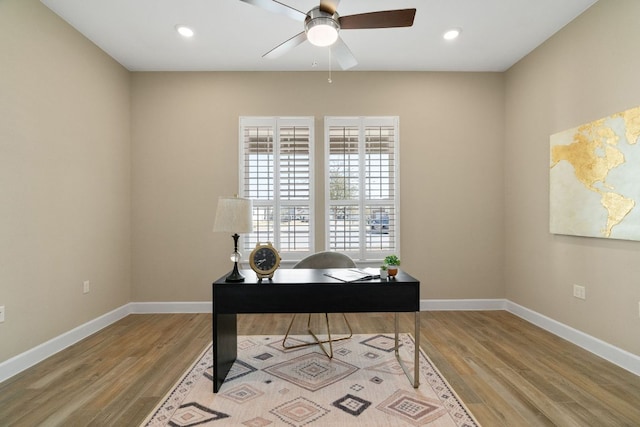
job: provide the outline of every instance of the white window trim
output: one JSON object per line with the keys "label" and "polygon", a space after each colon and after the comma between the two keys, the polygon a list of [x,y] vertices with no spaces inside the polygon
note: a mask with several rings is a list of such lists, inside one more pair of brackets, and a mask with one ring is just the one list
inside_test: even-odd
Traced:
{"label": "white window trim", "polygon": [[[357,116],[352,117],[336,116],[325,116],[324,121],[324,195],[325,199],[324,220],[325,250],[329,250],[330,236],[330,190],[329,186],[330,168],[330,136],[329,127],[334,126],[357,126],[359,130],[359,144],[358,148],[360,165],[360,170],[365,171],[365,160],[364,129],[369,125],[387,125],[395,127],[396,138],[394,142],[394,172],[395,176],[394,185],[394,197],[393,204],[396,217],[393,253],[400,257],[401,212],[400,207],[400,129],[398,116]],[[367,263],[380,262],[385,258],[373,258],[380,253],[366,251],[366,221],[360,221],[360,250],[344,252],[355,260]],[[364,204],[375,205],[385,205],[389,202],[371,200],[367,202],[365,198],[364,186],[365,176],[363,172],[360,176],[360,185],[359,200],[352,203],[359,206],[360,213],[364,211]]]}
{"label": "white window trim", "polygon": [[[281,207],[286,206],[294,206],[300,202],[295,200],[288,201],[280,200],[279,196],[280,192],[280,127],[285,126],[300,125],[309,126],[309,247],[309,251],[280,251],[280,221],[274,221],[274,239],[272,243],[279,251],[285,264],[289,261],[297,261],[315,252],[315,192],[315,121],[313,116],[270,117],[252,116],[240,116],[238,132],[238,158],[239,166],[238,185],[240,197],[246,197],[244,190],[244,179],[245,173],[243,129],[246,126],[269,126],[274,128],[274,151],[279,154],[274,157],[274,201],[274,218],[281,218]],[[252,200],[254,206],[271,206],[273,203],[257,200]],[[244,248],[244,240],[241,235],[240,247]]]}

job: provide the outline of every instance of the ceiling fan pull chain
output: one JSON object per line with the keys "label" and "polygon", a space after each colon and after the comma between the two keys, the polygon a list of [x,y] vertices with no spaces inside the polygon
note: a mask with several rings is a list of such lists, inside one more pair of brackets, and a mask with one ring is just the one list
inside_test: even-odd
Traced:
{"label": "ceiling fan pull chain", "polygon": [[328,48],[329,52],[329,74],[328,83],[332,83],[331,70],[332,72],[332,61],[331,48]]}

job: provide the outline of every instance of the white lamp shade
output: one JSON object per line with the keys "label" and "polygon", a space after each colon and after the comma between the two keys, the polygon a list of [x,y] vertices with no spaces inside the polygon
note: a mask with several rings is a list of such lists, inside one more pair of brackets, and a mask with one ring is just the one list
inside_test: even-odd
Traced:
{"label": "white lamp shade", "polygon": [[214,232],[251,233],[253,229],[252,212],[252,201],[249,199],[234,197],[235,198],[223,197],[219,197],[213,229]]}

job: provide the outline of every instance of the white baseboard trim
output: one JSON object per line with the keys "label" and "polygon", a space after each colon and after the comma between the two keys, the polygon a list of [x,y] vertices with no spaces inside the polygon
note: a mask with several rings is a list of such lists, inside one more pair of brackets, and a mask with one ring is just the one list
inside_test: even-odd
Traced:
{"label": "white baseboard trim", "polygon": [[125,317],[131,313],[129,303],[75,328],[18,355],[0,363],[0,383],[70,346]]}
{"label": "white baseboard trim", "polygon": [[442,299],[440,300],[421,300],[420,305],[420,311],[483,311],[506,310],[506,300],[502,299]]}
{"label": "white baseboard trim", "polygon": [[547,331],[572,343],[640,377],[640,357],[557,321],[506,299],[460,299],[458,300],[422,300],[420,306],[421,311],[451,311],[476,310],[480,311],[499,310],[505,310]]}
{"label": "white baseboard trim", "polygon": [[[635,374],[640,376],[640,356],[635,355],[517,304],[505,299],[465,299],[449,300],[421,300],[420,305],[421,311],[482,311],[505,310],[523,319],[579,346]],[[206,302],[132,302],[103,315],[12,358],[0,363],[0,383],[79,341],[131,314],[180,313],[212,313],[211,301]]]}
{"label": "white baseboard trim", "polygon": [[212,313],[212,303],[208,302],[135,302],[129,303],[75,328],[12,358],[0,363],[0,382],[2,382],[81,340],[131,314],[176,313]]}
{"label": "white baseboard trim", "polygon": [[210,300],[206,302],[134,302],[130,303],[132,313],[139,314],[172,313],[212,313],[212,304]]}
{"label": "white baseboard trim", "polygon": [[639,376],[640,376],[640,356],[631,353],[557,321],[527,308],[507,300],[505,309],[511,313],[547,331],[572,343],[610,362]]}

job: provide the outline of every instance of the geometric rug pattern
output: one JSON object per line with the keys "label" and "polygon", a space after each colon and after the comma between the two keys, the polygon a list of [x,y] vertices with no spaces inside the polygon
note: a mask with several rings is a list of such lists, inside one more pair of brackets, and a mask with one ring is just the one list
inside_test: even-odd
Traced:
{"label": "geometric rug pattern", "polygon": [[[301,426],[424,426],[471,427],[480,425],[422,350],[420,350],[420,388],[414,389],[394,356],[392,334],[364,335],[353,335],[351,339],[334,343],[334,357],[330,361],[316,345],[287,350],[282,347],[282,336],[238,336],[238,358],[218,393],[213,393],[212,375],[213,357],[210,345],[141,425],[148,427],[173,426],[245,426],[250,427]],[[400,334],[400,355],[412,375],[414,342],[411,334]],[[288,337],[294,342],[309,337]]]}

